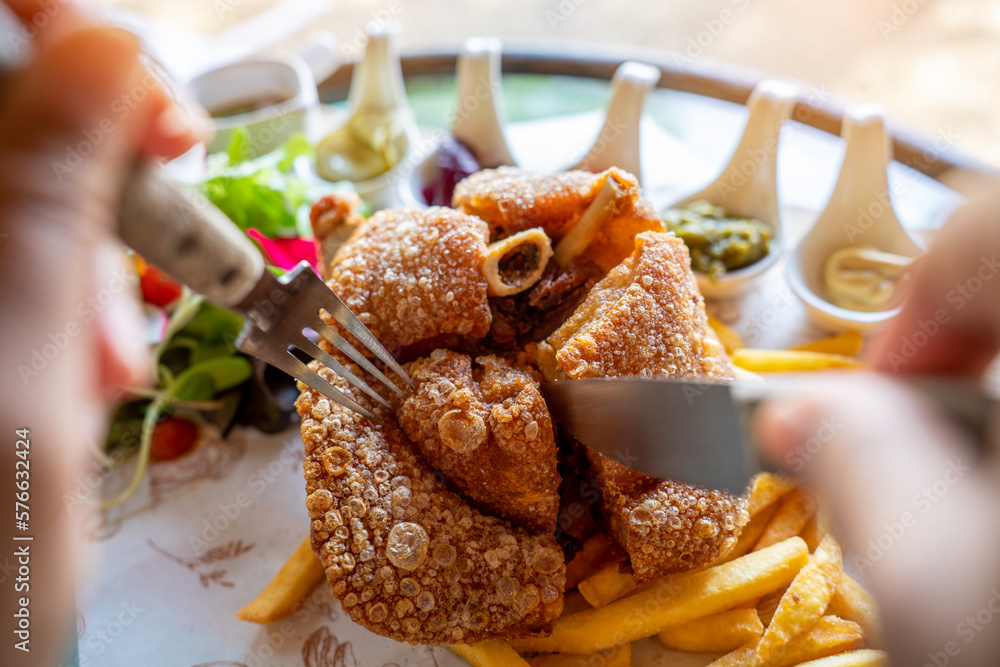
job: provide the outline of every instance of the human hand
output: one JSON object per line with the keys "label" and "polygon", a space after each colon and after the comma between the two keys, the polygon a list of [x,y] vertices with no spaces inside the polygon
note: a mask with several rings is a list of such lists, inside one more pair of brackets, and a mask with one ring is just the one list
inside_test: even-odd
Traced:
{"label": "human hand", "polygon": [[1000,197],[993,196],[967,205],[948,222],[914,276],[913,288],[903,312],[873,347],[871,362],[882,375],[854,374],[817,379],[803,392],[765,406],[756,427],[768,458],[808,481],[829,504],[838,536],[845,544],[845,560],[859,571],[880,603],[893,664],[941,667],[994,665],[1000,652],[1000,621],[991,623],[1000,610],[1000,474],[990,462],[976,465],[974,451],[967,439],[935,415],[934,409],[891,379],[892,374],[944,373],[978,377],[997,352],[1000,339],[1000,264],[1000,225],[995,224]]}
{"label": "human hand", "polygon": [[[0,357],[7,372],[0,402],[0,436],[4,454],[0,461],[0,491],[6,499],[15,496],[15,429],[30,428],[30,589],[16,593],[9,578],[0,597],[0,632],[5,638],[0,651],[0,664],[55,664],[72,633],[74,574],[78,564],[74,526],[63,502],[83,468],[88,450],[103,439],[109,394],[123,384],[140,382],[147,372],[138,313],[124,275],[120,246],[112,235],[120,186],[135,157],[172,157],[186,150],[198,139],[194,126],[140,63],[138,43],[130,34],[95,24],[79,5],[31,0],[7,1],[33,33],[33,54],[25,69],[7,79],[0,102],[0,302],[7,317],[0,331]],[[13,648],[19,596],[30,595],[30,654]],[[12,522],[4,522],[3,535],[14,529]],[[22,33],[3,36],[16,44]]]}

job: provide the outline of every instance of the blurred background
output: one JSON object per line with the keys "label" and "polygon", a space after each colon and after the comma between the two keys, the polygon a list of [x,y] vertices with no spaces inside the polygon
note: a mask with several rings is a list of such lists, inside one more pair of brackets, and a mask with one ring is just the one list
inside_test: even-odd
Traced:
{"label": "blurred background", "polygon": [[[678,51],[807,81],[837,97],[885,104],[893,118],[926,131],[956,137],[958,149],[1000,167],[1000,34],[1000,0],[838,0],[834,2],[805,2],[801,0],[485,0],[452,3],[445,0],[315,0],[308,3],[272,0],[100,0],[111,9],[135,14],[172,33],[192,32],[238,39],[246,45],[276,40],[284,47],[305,43],[313,31],[328,30],[337,35],[346,59],[352,59],[351,44],[364,42],[364,32],[373,22],[396,21],[402,25],[400,41],[404,51],[424,48],[458,47],[464,37],[480,35],[497,36],[514,43],[529,40],[592,41]],[[264,17],[247,30],[244,21]]]}

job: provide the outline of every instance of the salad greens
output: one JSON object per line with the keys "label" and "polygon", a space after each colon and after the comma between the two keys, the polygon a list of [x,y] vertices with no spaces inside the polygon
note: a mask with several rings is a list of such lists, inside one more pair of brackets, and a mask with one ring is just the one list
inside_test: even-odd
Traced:
{"label": "salad greens", "polygon": [[269,237],[311,236],[308,214],[309,205],[324,195],[352,186],[348,184],[332,184],[316,178],[303,178],[304,169],[297,166],[315,160],[315,149],[302,134],[295,134],[282,146],[272,152],[248,161],[250,141],[248,133],[241,128],[233,132],[227,151],[209,156],[209,177],[202,186],[205,196],[245,231],[252,228]]}
{"label": "salad greens", "polygon": [[[181,297],[165,303],[142,290],[147,309],[166,314],[166,323],[151,352],[157,378],[155,388],[130,390],[118,407],[109,426],[103,454],[107,466],[117,466],[135,453],[139,458],[131,481],[123,492],[99,504],[105,507],[123,502],[140,487],[152,455],[156,459],[157,433],[171,420],[213,424],[225,434],[236,422],[270,432],[282,430],[292,422],[295,381],[280,372],[270,372],[264,363],[248,358],[235,347],[244,319],[175,285]],[[208,156],[208,179],[201,185],[205,195],[266,251],[269,242],[298,243],[315,254],[308,214],[311,203],[323,195],[352,186],[325,182],[307,175],[308,162],[314,159],[315,149],[302,135],[296,135],[272,153],[248,160],[249,134],[243,129],[235,131],[227,151]],[[171,434],[182,432],[197,433],[193,423],[187,423],[190,429],[163,428],[163,432]],[[188,450],[166,446],[167,458]],[[278,274],[282,268],[268,266]],[[161,282],[170,278],[157,275]]]}

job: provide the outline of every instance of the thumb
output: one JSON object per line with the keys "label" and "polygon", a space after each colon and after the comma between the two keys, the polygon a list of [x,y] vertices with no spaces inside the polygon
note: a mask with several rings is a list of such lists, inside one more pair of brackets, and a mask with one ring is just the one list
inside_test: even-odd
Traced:
{"label": "thumb", "polygon": [[[1000,648],[1000,628],[973,630],[967,619],[1000,595],[1000,529],[994,517],[999,497],[986,472],[973,468],[974,452],[964,438],[935,416],[933,408],[898,384],[876,376],[855,375],[825,378],[793,396],[765,405],[756,425],[764,455],[803,477],[830,506],[837,535],[845,545],[845,568],[863,577],[883,608],[887,639],[896,664],[925,664],[928,655],[942,653],[951,641],[961,648],[961,655],[950,665],[971,665]],[[977,642],[966,645],[968,631]]]}

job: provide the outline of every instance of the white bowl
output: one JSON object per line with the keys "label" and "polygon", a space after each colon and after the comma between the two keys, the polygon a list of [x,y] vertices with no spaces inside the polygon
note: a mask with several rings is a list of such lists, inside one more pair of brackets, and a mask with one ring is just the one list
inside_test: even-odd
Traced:
{"label": "white bowl", "polygon": [[209,152],[225,150],[235,129],[245,127],[249,133],[250,145],[249,157],[253,158],[275,149],[295,133],[305,131],[309,110],[318,105],[318,93],[313,75],[306,63],[299,57],[290,54],[279,58],[247,60],[213,69],[196,77],[189,85],[198,102],[210,113],[217,112],[263,100],[274,100],[274,102],[247,112],[211,119],[211,129],[215,132],[208,148]]}

